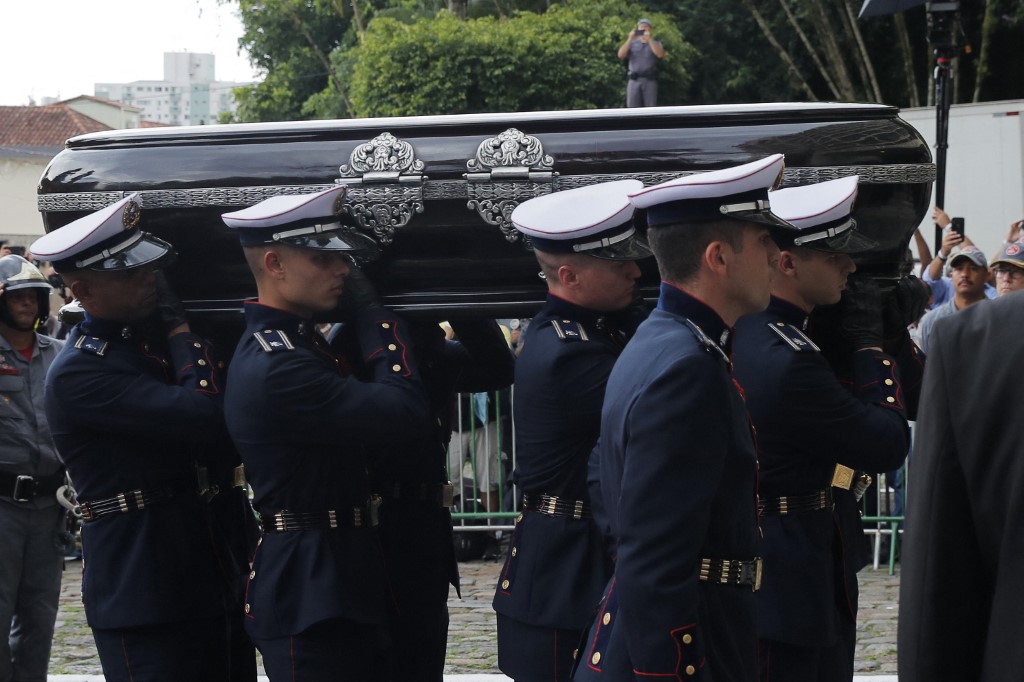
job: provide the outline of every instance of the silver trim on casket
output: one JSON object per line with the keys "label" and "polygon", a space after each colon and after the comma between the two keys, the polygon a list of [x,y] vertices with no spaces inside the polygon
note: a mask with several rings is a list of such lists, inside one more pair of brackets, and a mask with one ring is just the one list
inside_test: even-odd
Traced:
{"label": "silver trim on casket", "polygon": [[[491,146],[503,136],[486,139],[479,147],[476,158],[467,162],[469,171],[462,180],[431,180],[422,173],[426,164],[416,159],[411,145],[385,133],[355,148],[348,163],[340,167],[341,178],[319,184],[247,186],[160,190],[135,190],[40,194],[36,203],[40,212],[96,211],[136,191],[141,208],[246,207],[273,196],[311,193],[327,189],[340,182],[349,185],[345,208],[365,231],[374,233],[383,245],[390,244],[397,229],[409,223],[415,213],[424,213],[426,203],[439,200],[468,200],[467,207],[476,210],[486,223],[498,226],[509,241],[516,241],[515,230],[508,223],[508,217],[519,202],[548,193],[622,179],[636,179],[649,186],[696,172],[691,171],[560,176],[552,170],[555,161],[544,153],[539,141],[535,147],[515,128],[505,133],[517,144],[504,154]],[[936,169],[932,163],[915,164],[865,165],[785,168],[783,186],[805,185],[857,174],[863,184],[925,183],[935,181]],[[523,165],[501,165],[518,159]]]}

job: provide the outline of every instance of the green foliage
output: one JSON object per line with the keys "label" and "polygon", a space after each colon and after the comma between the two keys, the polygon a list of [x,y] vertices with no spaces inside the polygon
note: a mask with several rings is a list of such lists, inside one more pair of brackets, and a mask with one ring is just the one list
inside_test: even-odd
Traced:
{"label": "green foliage", "polygon": [[[540,14],[522,11],[507,19],[487,17],[462,21],[443,10],[433,17],[407,24],[379,15],[370,25],[360,45],[348,54],[354,67],[348,89],[352,114],[359,117],[479,112],[578,109],[623,106],[626,79],[624,65],[614,54],[642,11],[624,0],[571,0]],[[661,102],[679,103],[691,76],[687,66],[696,54],[667,17],[652,15],[667,53],[661,69]]]}
{"label": "green foliage", "polygon": [[354,42],[351,10],[344,11],[349,2],[338,0],[237,0],[244,30],[238,45],[249,53],[251,62],[266,74],[263,81],[238,93],[239,107],[237,117],[242,121],[292,120],[300,117],[303,104],[310,97],[329,86],[329,72],[326,63],[331,52],[346,41],[350,44]]}
{"label": "green foliage", "polygon": [[[752,0],[800,75],[798,79],[769,42],[742,1],[724,0],[468,0],[464,22],[447,13],[448,0],[357,0],[358,21],[351,0],[218,0],[239,6],[245,32],[239,43],[266,76],[261,83],[237,91],[239,121],[496,111],[556,110],[623,106],[626,66],[614,54],[639,16],[649,17],[667,52],[660,68],[659,104],[712,103],[807,100],[801,81],[805,81],[819,100],[834,99],[826,80],[784,13],[783,4],[792,12],[822,58],[826,58],[811,15],[815,4],[828,8],[831,27],[838,37],[857,100],[874,98],[858,67],[859,51],[837,22],[844,2],[856,13],[863,0]],[[964,37],[973,49],[959,60],[954,100],[968,102],[976,85],[982,99],[1024,97],[1024,81],[1012,76],[1024,63],[1024,0],[962,0]],[[892,16],[858,21],[885,102],[905,106],[911,103],[909,80]],[[924,6],[903,13],[911,46],[915,86],[921,102],[927,101],[934,59],[927,44]],[[985,8],[998,20],[982,24]],[[826,65],[834,78],[835,62]]]}

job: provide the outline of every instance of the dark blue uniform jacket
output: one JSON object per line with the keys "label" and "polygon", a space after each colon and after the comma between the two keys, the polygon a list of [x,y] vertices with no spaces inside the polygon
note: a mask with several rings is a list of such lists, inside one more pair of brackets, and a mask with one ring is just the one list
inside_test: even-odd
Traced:
{"label": "dark blue uniform jacket", "polygon": [[[127,491],[169,489],[175,498],[138,511],[108,515],[84,524],[82,531],[84,559],[83,598],[90,627],[114,629],[214,617],[237,607],[236,579],[245,565],[240,527],[229,528],[227,543],[209,507],[197,494],[196,464],[209,467],[210,482],[222,487],[216,504],[239,494],[229,483],[234,454],[226,441],[221,405],[222,385],[221,366],[207,342],[192,334],[179,334],[167,340],[162,333],[88,317],[70,333],[67,344],[47,373],[46,412],[56,444],[82,502],[102,500]],[[239,507],[226,504],[235,513]]]}
{"label": "dark blue uniform jacket", "polygon": [[[848,364],[849,381],[842,381],[804,330],[808,316],[795,305],[774,297],[765,312],[743,318],[737,326],[734,360],[736,376],[746,393],[747,403],[758,436],[761,499],[804,495],[830,488],[835,502],[834,510],[803,511],[786,515],[770,514],[762,518],[764,570],[762,588],[758,594],[758,624],[760,637],[805,646],[827,646],[836,639],[838,618],[855,619],[858,593],[856,574],[868,561],[867,544],[852,492],[830,486],[836,463],[861,471],[876,472],[899,468],[909,449],[909,432],[904,404],[908,401],[896,359],[882,352],[863,350],[854,353]],[[920,363],[917,357],[910,359],[918,376]]]}
{"label": "dark blue uniform jacket", "polygon": [[[225,405],[226,424],[241,454],[254,495],[253,505],[264,520],[281,511],[305,513],[348,510],[367,505],[369,494],[366,443],[400,442],[428,431],[426,401],[406,340],[405,322],[381,307],[357,322],[362,358],[372,369],[375,381],[369,384],[347,375],[347,369],[311,325],[288,313],[250,301],[245,308],[247,325],[233,358]],[[256,552],[246,597],[247,629],[253,636],[270,638],[296,634],[323,620],[341,618],[364,623],[384,624],[390,605],[377,529],[341,521],[336,529],[266,533]]]}
{"label": "dark blue uniform jacket", "polygon": [[620,357],[608,379],[599,446],[595,450],[605,513],[618,545],[615,573],[592,627],[574,679],[660,679],[733,681],[757,679],[754,594],[750,586],[710,584],[698,581],[701,558],[750,561],[755,557],[757,537],[756,495],[757,462],[747,414],[728,359],[730,331],[712,309],[677,288],[663,282],[659,306],[641,326]]}
{"label": "dark blue uniform jacket", "polygon": [[[517,489],[528,494],[549,494],[567,501],[588,501],[587,461],[600,433],[601,410],[608,376],[632,329],[624,329],[623,313],[607,315],[577,306],[549,293],[545,304],[527,328],[523,349],[516,363],[514,409],[517,465],[513,476]],[[611,571],[610,554],[593,520],[549,516],[533,511],[525,511],[516,525],[506,563],[500,575],[493,604],[496,612],[530,625],[563,629],[584,629],[589,623]]]}
{"label": "dark blue uniform jacket", "polygon": [[[417,323],[415,354],[428,397],[431,426],[429,437],[411,437],[400,443],[370,443],[368,450],[372,490],[383,496],[381,533],[392,587],[401,611],[447,606],[448,583],[459,589],[457,564],[454,553],[451,508],[441,506],[437,499],[418,499],[416,493],[421,490],[433,493],[448,480],[447,450],[454,426],[456,393],[498,390],[512,384],[514,357],[498,325],[493,319],[450,319],[457,340],[445,340],[441,328],[435,322]],[[331,346],[352,354],[352,325],[340,325],[331,333]],[[360,366],[359,373],[362,377],[369,368]]]}

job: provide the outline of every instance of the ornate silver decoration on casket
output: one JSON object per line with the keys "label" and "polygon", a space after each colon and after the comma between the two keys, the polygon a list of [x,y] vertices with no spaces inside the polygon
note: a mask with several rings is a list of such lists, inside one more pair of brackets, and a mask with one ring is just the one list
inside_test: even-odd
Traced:
{"label": "ornate silver decoration on casket", "polygon": [[424,161],[415,158],[415,152],[411,144],[385,131],[368,142],[357,145],[350,154],[349,163],[339,166],[340,182],[349,186],[345,211],[351,215],[362,228],[374,233],[382,245],[390,245],[396,230],[408,224],[414,214],[424,212],[423,185],[426,178],[422,172],[425,167]]}
{"label": "ornate silver decoration on casket", "polygon": [[536,137],[525,134],[515,128],[509,128],[497,136],[485,139],[478,147],[475,159],[468,160],[466,173],[468,200],[467,207],[475,210],[487,223],[498,227],[508,242],[520,241],[520,234],[510,222],[511,212],[524,200],[552,192],[557,174],[552,170],[554,159],[544,153],[542,144]]}

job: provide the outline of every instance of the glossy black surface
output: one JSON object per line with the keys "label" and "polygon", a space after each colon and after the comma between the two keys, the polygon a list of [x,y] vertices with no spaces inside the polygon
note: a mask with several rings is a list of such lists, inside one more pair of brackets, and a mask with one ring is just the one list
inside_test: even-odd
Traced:
{"label": "glossy black surface", "polygon": [[[150,129],[96,133],[72,139],[44,172],[39,194],[329,184],[335,181],[354,148],[387,131],[412,145],[428,182],[461,182],[482,141],[513,127],[538,138],[553,161],[556,190],[572,176],[604,176],[708,170],[743,163],[777,152],[785,153],[788,168],[871,166],[931,163],[930,151],[918,134],[890,106],[798,104],[475,115]],[[410,311],[444,315],[468,311],[499,316],[528,316],[540,305],[545,289],[534,258],[521,244],[508,242],[497,227],[487,224],[462,198],[425,200],[425,209],[397,231],[381,259],[367,268],[389,303]],[[255,290],[235,238],[220,220],[220,214],[238,207],[147,208],[144,200],[144,228],[174,244],[180,256],[170,277],[190,309],[234,312]],[[928,208],[930,182],[887,182],[862,184],[855,214],[861,228],[880,245],[860,260],[861,269],[883,277],[894,277],[913,230]],[[44,212],[46,229],[54,229],[84,214],[82,210]],[[653,295],[658,278],[653,262],[645,264],[644,286]]]}

